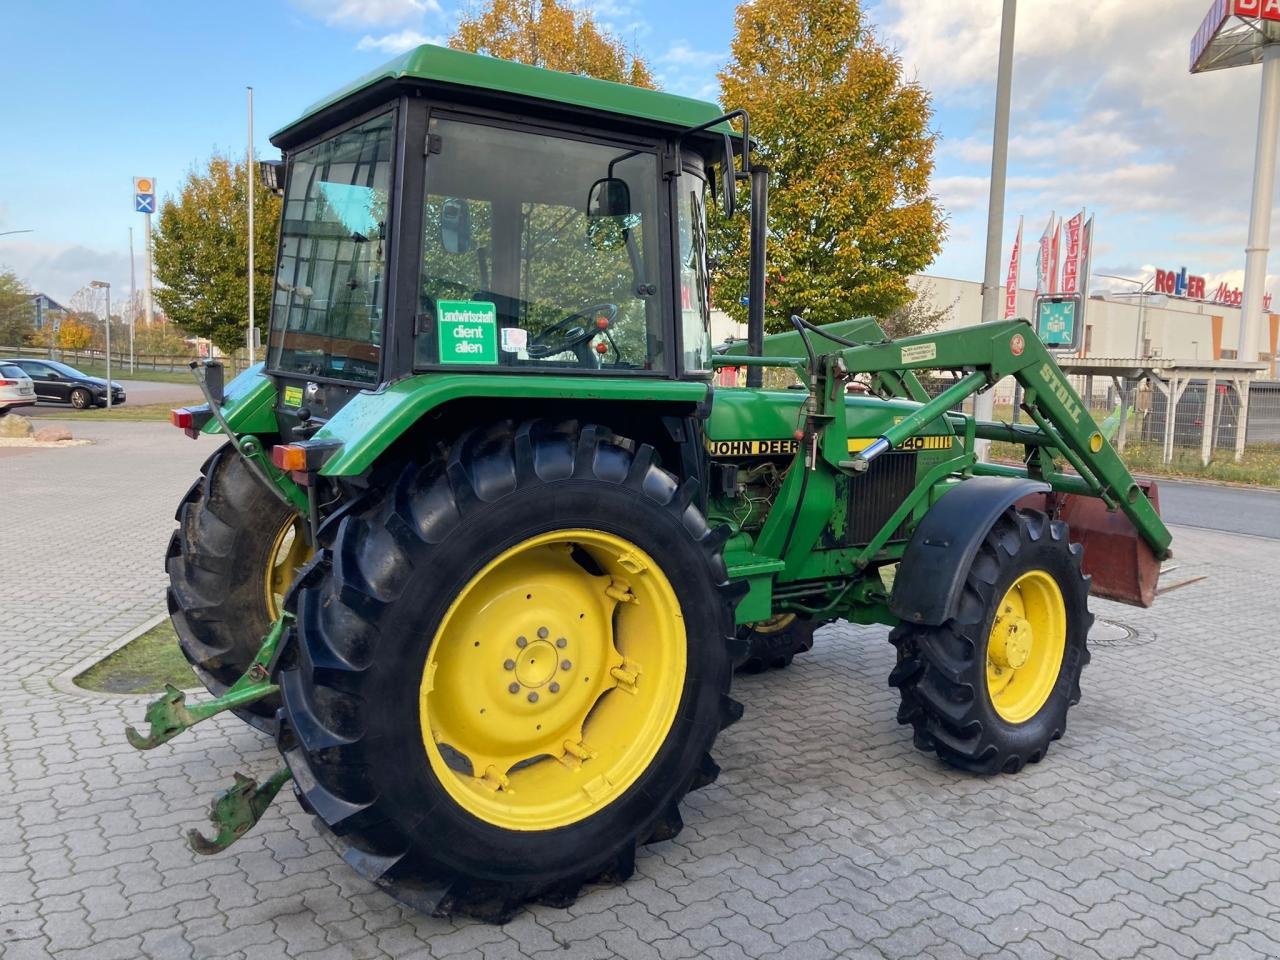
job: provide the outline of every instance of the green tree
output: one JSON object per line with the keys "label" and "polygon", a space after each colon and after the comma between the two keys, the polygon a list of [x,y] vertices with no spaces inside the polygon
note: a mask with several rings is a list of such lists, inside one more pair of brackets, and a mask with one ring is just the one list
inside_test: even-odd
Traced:
{"label": "green tree", "polygon": [[655,85],[646,62],[621,41],[600,28],[589,11],[561,4],[558,0],[488,0],[487,6],[464,16],[449,42],[451,47],[541,67],[650,88]]}
{"label": "green tree", "polygon": [[[911,299],[906,277],[925,268],[940,251],[946,219],[928,187],[937,137],[930,129],[930,97],[918,84],[904,80],[900,60],[876,38],[857,0],[756,0],[739,5],[730,62],[720,75],[725,105],[748,110],[759,149],[753,157],[770,169],[767,327],[788,330],[788,312],[802,310],[813,323],[827,323],[866,314],[884,318]],[[714,288],[716,304],[742,322],[746,315],[748,217],[716,223],[711,247],[718,266]]]}
{"label": "green tree", "polygon": [[34,332],[29,303],[31,294],[25,284],[12,270],[0,270],[0,344],[8,346],[22,345]]}
{"label": "green tree", "polygon": [[[222,155],[214,155],[203,170],[195,169],[188,176],[176,198],[167,197],[160,210],[154,240],[154,265],[156,278],[164,285],[155,290],[155,300],[178,327],[194,335],[208,338],[223,351],[231,352],[244,347],[247,327],[248,280],[247,203],[245,165]],[[257,323],[265,323],[270,309],[281,200],[267,189],[255,175],[255,311]]]}

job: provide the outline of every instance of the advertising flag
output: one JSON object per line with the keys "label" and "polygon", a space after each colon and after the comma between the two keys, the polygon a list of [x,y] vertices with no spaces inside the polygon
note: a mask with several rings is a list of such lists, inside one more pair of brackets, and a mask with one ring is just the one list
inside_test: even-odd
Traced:
{"label": "advertising flag", "polygon": [[1051,239],[1049,271],[1048,294],[1055,294],[1059,292],[1060,241],[1062,230],[1062,221],[1059,217],[1055,222]]}
{"label": "advertising flag", "polygon": [[1075,294],[1079,288],[1079,274],[1082,261],[1081,236],[1084,222],[1084,212],[1083,210],[1066,221],[1063,229],[1065,253],[1063,265],[1062,292],[1068,294]]}
{"label": "advertising flag", "polygon": [[1020,217],[1017,231],[1012,249],[1006,284],[1006,302],[1004,314],[1004,319],[1010,319],[1016,316],[1017,310],[1017,298],[1023,224],[1023,218]]}
{"label": "advertising flag", "polygon": [[1094,221],[1094,216],[1090,215],[1082,230],[1081,249],[1081,267],[1079,279],[1079,289],[1083,297],[1087,299],[1089,295],[1089,278],[1091,267]]}
{"label": "advertising flag", "polygon": [[1040,239],[1037,254],[1037,275],[1036,290],[1038,296],[1049,292],[1049,287],[1051,252],[1052,245],[1051,238],[1055,221],[1056,213],[1051,213],[1048,223]]}

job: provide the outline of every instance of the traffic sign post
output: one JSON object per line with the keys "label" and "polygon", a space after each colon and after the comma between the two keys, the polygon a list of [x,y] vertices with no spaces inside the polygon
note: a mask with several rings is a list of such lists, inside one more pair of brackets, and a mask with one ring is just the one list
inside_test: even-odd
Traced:
{"label": "traffic sign post", "polygon": [[155,180],[151,177],[134,177],[133,182],[134,204],[135,212],[144,213],[145,219],[146,284],[144,306],[145,321],[148,328],[152,326],[153,312],[153,299],[152,233],[151,219],[156,207],[156,197]]}
{"label": "traffic sign post", "polygon": [[1034,310],[1036,331],[1043,344],[1051,351],[1077,353],[1083,345],[1084,327],[1084,301],[1081,295],[1052,294],[1036,296]]}

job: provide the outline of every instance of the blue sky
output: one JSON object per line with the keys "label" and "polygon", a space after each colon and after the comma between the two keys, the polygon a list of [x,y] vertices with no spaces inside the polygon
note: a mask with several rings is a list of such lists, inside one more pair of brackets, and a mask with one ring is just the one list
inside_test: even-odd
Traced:
{"label": "blue sky", "polygon": [[[275,155],[266,137],[312,101],[417,42],[448,37],[462,7],[451,0],[267,0],[208,3],[12,1],[5,5],[5,29],[12,38],[0,63],[0,111],[7,133],[0,155],[0,231],[34,228],[33,233],[0,238],[0,264],[15,268],[31,285],[65,301],[91,279],[108,279],[122,293],[128,286],[128,228],[133,225],[140,272],[142,217],[131,212],[131,177],[154,175],[162,194],[176,189],[185,173],[216,150],[245,150],[245,85],[255,87],[257,147],[262,156]],[[1020,213],[1026,214],[1026,245],[1037,238],[1051,209],[1069,213],[1087,204],[1099,217],[1094,271],[1139,276],[1156,266],[1189,269],[1240,284],[1257,111],[1257,67],[1191,77],[1186,68],[1188,42],[1208,5],[1207,1],[1023,0],[1019,13],[1005,257]],[[981,277],[999,0],[875,0],[866,4],[869,20],[934,96],[934,126],[941,136],[933,187],[949,214],[948,238],[930,273],[972,279]],[[680,0],[582,0],[604,24],[647,56],[661,85],[672,91],[716,98],[716,70],[728,56],[734,4]],[[1030,254],[1024,262],[1024,285],[1033,270]]]}

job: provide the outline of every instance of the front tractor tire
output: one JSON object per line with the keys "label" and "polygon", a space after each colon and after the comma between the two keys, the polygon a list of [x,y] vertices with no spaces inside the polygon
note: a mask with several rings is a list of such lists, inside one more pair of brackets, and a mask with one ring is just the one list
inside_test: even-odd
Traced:
{"label": "front tractor tire", "polygon": [[1094,620],[1087,607],[1090,584],[1081,569],[1082,548],[1069,542],[1067,525],[1038,511],[1009,509],[998,519],[982,543],[969,569],[956,615],[940,626],[900,625],[889,635],[899,657],[888,682],[900,691],[899,723],[912,724],[916,746],[961,769],[981,774],[1012,773],[1040,760],[1065,730],[1067,711],[1080,700],[1080,674],[1090,658],[1085,639]]}
{"label": "front tractor tire", "polygon": [[[201,468],[201,475],[182,500],[175,515],[178,523],[166,553],[166,569],[169,575],[168,606],[181,649],[208,691],[220,696],[247,670],[277,616],[290,583],[310,555],[300,517],[269,491],[229,443],[214,453]],[[279,697],[267,697],[235,712],[262,730],[271,727],[279,704]]]}
{"label": "front tractor tire", "polygon": [[527,900],[567,906],[587,882],[620,881],[632,873],[638,844],[671,838],[681,830],[680,800],[719,773],[709,753],[719,731],[742,713],[728,694],[734,651],[732,589],[722,560],[723,535],[710,530],[692,500],[694,488],[659,468],[652,447],[635,445],[601,427],[535,422],[480,427],[461,436],[445,457],[425,465],[409,464],[384,493],[325,532],[331,543],[296,588],[297,630],[278,671],[285,706],[279,739],[301,800],[339,838],[349,864],[419,910],[504,922]]}
{"label": "front tractor tire", "polygon": [[801,617],[793,613],[784,613],[766,620],[742,625],[738,630],[739,639],[746,645],[746,649],[735,664],[735,668],[742,673],[760,673],[770,669],[782,669],[790,666],[796,654],[805,653],[812,649],[814,633],[824,622]]}

